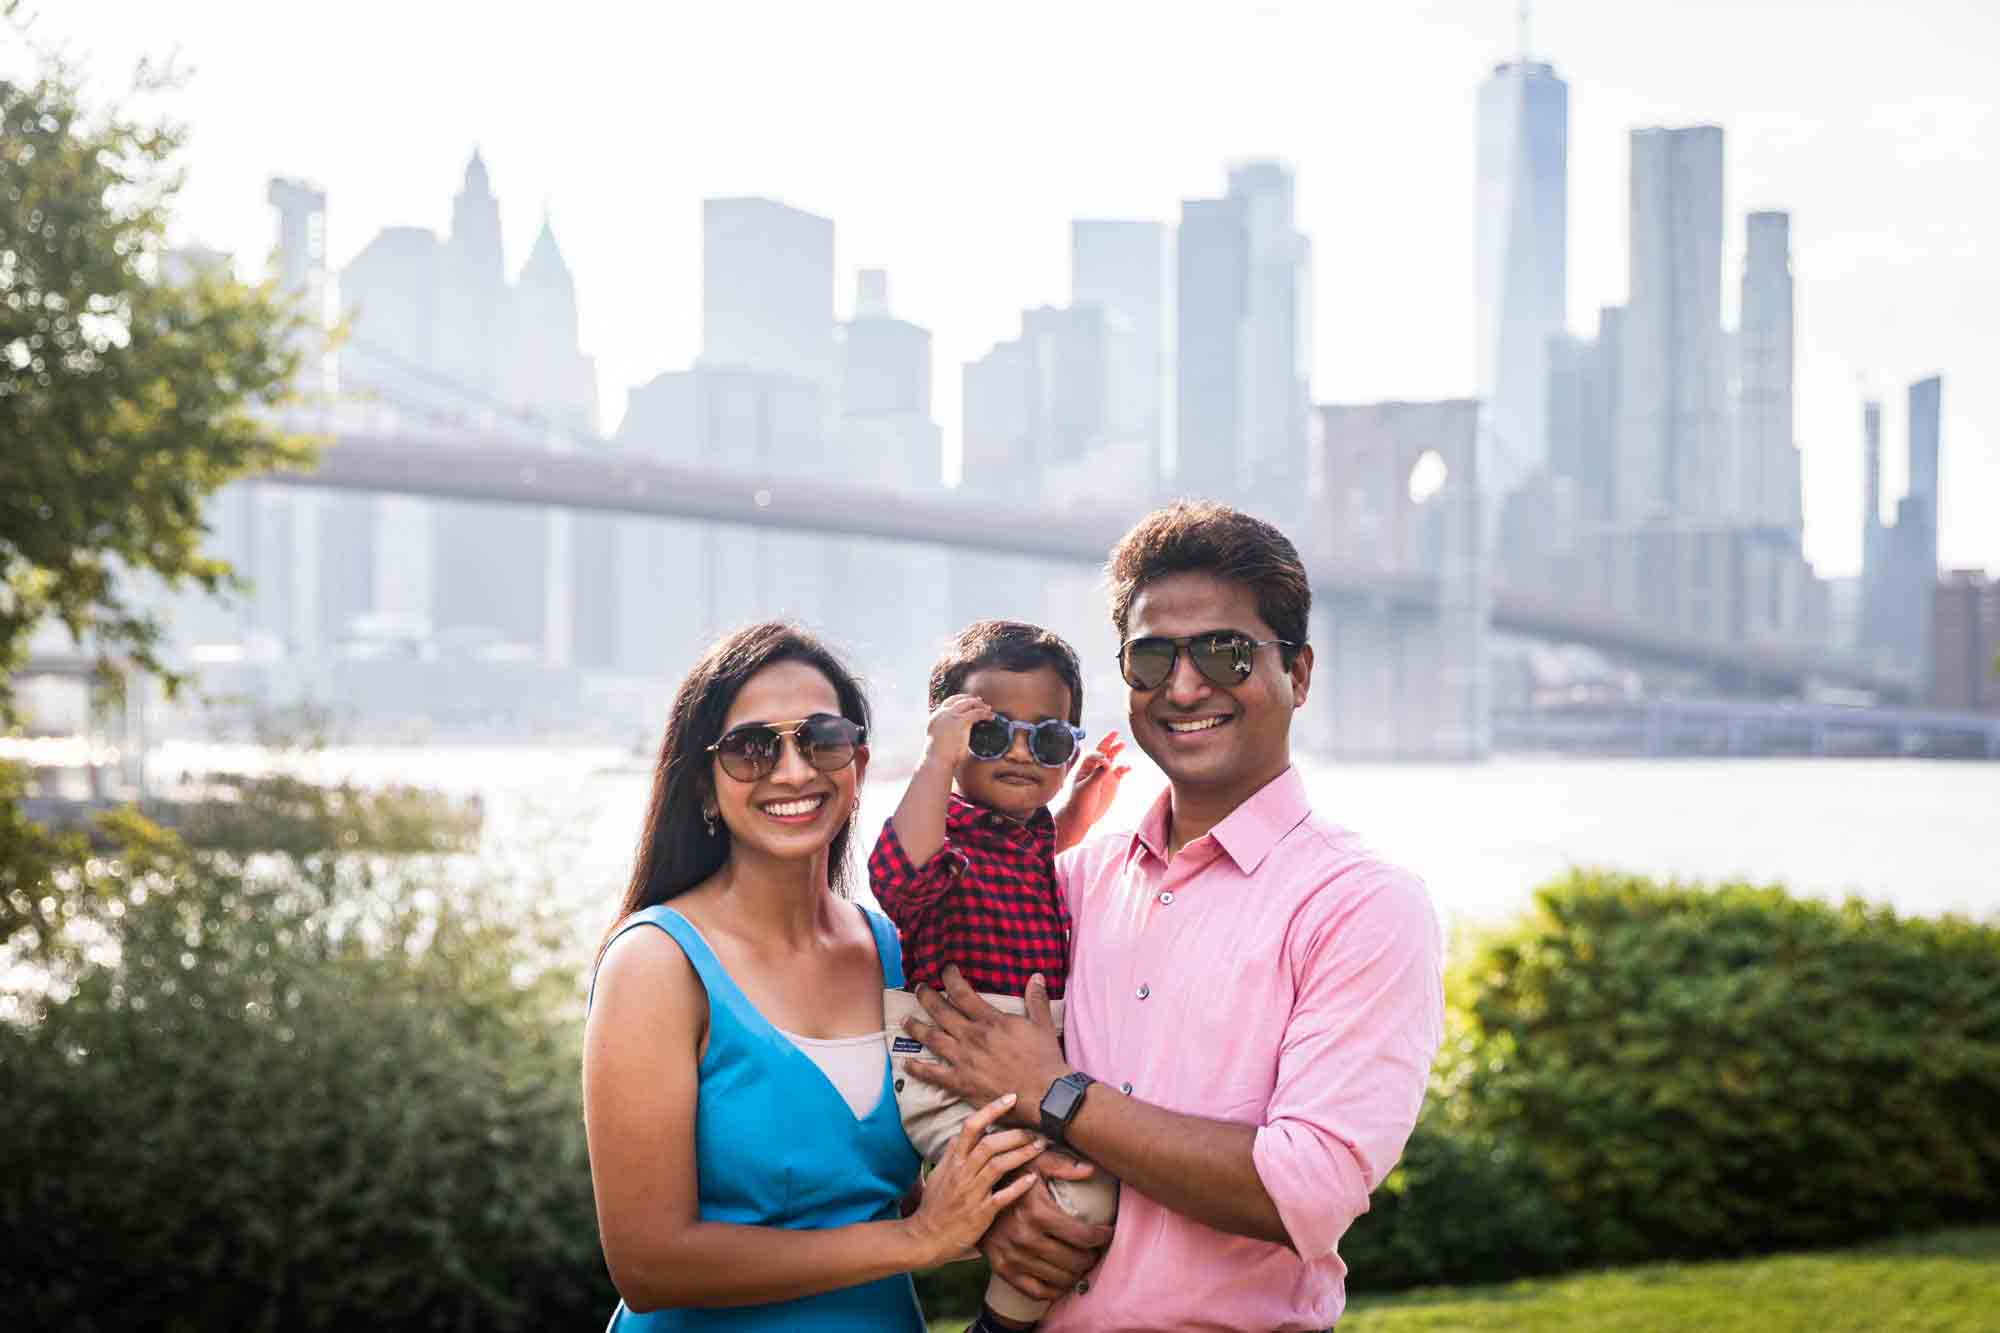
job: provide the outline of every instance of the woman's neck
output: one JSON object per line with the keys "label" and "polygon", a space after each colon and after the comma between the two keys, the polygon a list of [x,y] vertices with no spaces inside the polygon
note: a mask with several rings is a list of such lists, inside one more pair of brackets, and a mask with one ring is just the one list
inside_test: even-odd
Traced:
{"label": "woman's neck", "polygon": [[733,847],[718,879],[721,900],[740,925],[790,949],[807,949],[832,923],[832,898],[828,878],[829,855],[824,851],[807,861],[771,858],[739,846]]}

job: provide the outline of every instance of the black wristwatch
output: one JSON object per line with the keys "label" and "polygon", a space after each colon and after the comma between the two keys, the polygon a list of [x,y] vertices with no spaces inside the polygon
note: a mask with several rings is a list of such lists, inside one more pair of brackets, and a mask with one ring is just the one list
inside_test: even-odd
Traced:
{"label": "black wristwatch", "polygon": [[1054,1144],[1067,1147],[1067,1131],[1081,1108],[1088,1088],[1094,1081],[1090,1076],[1080,1071],[1075,1071],[1054,1081],[1040,1102],[1040,1117],[1042,1134]]}

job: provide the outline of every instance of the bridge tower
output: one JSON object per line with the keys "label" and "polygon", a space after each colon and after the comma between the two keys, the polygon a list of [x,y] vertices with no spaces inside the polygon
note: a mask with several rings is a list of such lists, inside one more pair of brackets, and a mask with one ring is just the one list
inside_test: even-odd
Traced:
{"label": "bridge tower", "polygon": [[1478,455],[1482,405],[1475,399],[1434,402],[1322,406],[1318,412],[1327,488],[1304,542],[1335,566],[1375,576],[1366,594],[1316,587],[1312,634],[1316,658],[1314,687],[1300,736],[1307,746],[1353,759],[1483,759],[1491,750],[1490,677],[1486,639],[1494,598]]}

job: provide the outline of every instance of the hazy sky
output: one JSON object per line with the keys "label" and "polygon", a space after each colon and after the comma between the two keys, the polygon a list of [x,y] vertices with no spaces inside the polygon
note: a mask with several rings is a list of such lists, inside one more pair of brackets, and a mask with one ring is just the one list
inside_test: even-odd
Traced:
{"label": "hazy sky", "polygon": [[[1022,307],[1067,300],[1067,221],[1076,215],[1176,219],[1181,198],[1219,193],[1228,159],[1278,155],[1297,168],[1300,223],[1315,245],[1314,397],[1322,402],[1466,395],[1473,385],[1474,106],[1479,81],[1518,46],[1513,0],[1377,0],[1373,3],[783,3],[505,5],[359,0],[342,5],[63,0],[43,6],[38,31],[88,60],[97,87],[115,91],[138,55],[178,52],[194,79],[173,105],[194,131],[180,237],[258,257],[272,242],[263,184],[272,173],[306,177],[328,190],[331,259],[342,266],[386,224],[445,226],[469,151],[482,147],[502,203],[510,271],[524,260],[546,203],[578,283],[584,349],[597,358],[604,425],[616,426],[628,389],[693,358],[700,338],[700,199],[763,193],[837,222],[838,310],[848,311],[856,267],[887,267],[895,310],[935,333],[935,412],[955,450],[961,365],[1017,331]],[[1626,287],[1627,130],[1643,124],[1721,123],[1728,130],[1726,311],[1733,320],[1746,210],[1791,209],[1798,294],[1798,429],[1805,452],[1808,553],[1827,575],[1859,566],[1860,396],[1882,394],[1898,492],[1906,383],[1933,370],[1945,374],[1943,560],[2000,569],[2000,10],[1994,0],[1908,0],[1887,4],[1540,0],[1532,48],[1570,83],[1570,319],[1584,333]]]}

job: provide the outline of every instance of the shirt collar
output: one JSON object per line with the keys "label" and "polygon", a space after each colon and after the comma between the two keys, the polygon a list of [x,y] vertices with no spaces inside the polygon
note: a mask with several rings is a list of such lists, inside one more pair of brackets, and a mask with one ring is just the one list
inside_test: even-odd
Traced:
{"label": "shirt collar", "polygon": [[[1292,765],[1243,802],[1209,831],[1210,835],[1246,876],[1254,873],[1276,844],[1312,812],[1303,779],[1296,767]],[[1161,793],[1133,833],[1134,846],[1140,846],[1165,861],[1171,808],[1171,788]]]}
{"label": "shirt collar", "polygon": [[996,834],[1007,839],[1053,837],[1054,831],[1053,817],[1047,806],[1038,807],[1025,821],[1016,821],[988,808],[966,800],[954,791],[950,796],[947,811],[947,829],[962,836],[979,833]]}

